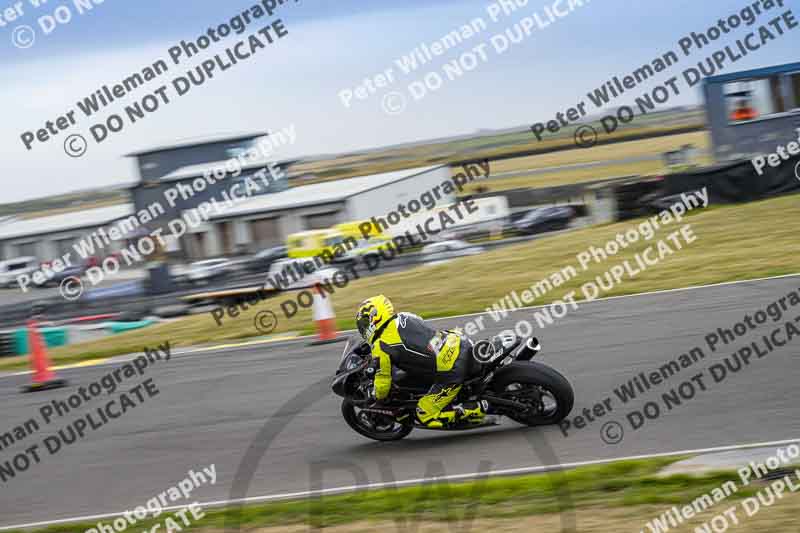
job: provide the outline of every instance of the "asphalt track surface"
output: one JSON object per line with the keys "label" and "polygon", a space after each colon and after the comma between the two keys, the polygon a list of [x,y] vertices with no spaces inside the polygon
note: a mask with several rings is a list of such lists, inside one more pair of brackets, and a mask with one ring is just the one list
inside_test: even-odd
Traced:
{"label": "asphalt track surface", "polygon": [[[776,351],[636,431],[631,431],[624,416],[696,373],[774,328],[767,325],[712,355],[706,348],[706,359],[624,407],[612,391],[641,371],[650,371],[704,343],[704,335],[733,323],[800,287],[800,276],[602,300],[585,304],[539,334],[544,348],[540,360],[562,371],[571,380],[577,393],[573,416],[611,396],[613,412],[565,438],[557,427],[526,429],[509,421],[498,427],[459,433],[415,431],[403,442],[374,444],[351,431],[340,418],[339,400],[325,389],[338,361],[342,344],[310,347],[305,339],[259,347],[174,355],[169,363],[160,363],[149,372],[162,393],[52,457],[3,485],[0,495],[0,527],[42,521],[118,512],[134,508],[184,478],[188,470],[215,464],[219,478],[216,486],[199,489],[191,498],[201,502],[229,499],[232,482],[246,452],[264,426],[286,425],[265,451],[241,468],[255,474],[246,495],[252,497],[305,491],[319,487],[310,482],[325,461],[324,488],[422,478],[441,473],[454,474],[616,458],[749,443],[788,440],[800,437],[797,385],[800,380],[800,338]],[[33,396],[16,392],[26,379],[23,375],[0,378],[3,432],[34,414],[38,406],[51,399],[64,399],[69,390],[52,391]],[[74,388],[108,372],[112,366],[96,366],[65,371]],[[606,444],[601,437],[601,425],[612,420],[621,422],[626,433],[620,444]],[[58,427],[54,425],[0,453],[1,462]],[[486,317],[488,336],[533,313],[523,309],[499,325]],[[439,327],[461,325],[473,316],[435,321]],[[286,409],[285,403],[298,395],[310,404]],[[800,313],[797,307],[785,318],[794,320]],[[363,473],[367,479],[354,479],[354,473]]]}

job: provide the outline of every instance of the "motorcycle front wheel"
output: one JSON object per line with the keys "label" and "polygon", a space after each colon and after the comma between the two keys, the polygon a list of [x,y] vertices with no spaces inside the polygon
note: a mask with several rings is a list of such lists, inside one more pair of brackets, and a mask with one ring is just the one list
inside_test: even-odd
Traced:
{"label": "motorcycle front wheel", "polygon": [[397,421],[393,418],[389,416],[365,411],[356,407],[350,400],[344,399],[341,405],[341,410],[343,417],[348,425],[354,430],[360,434],[368,438],[379,441],[395,441],[405,438],[414,429],[411,420],[406,424]]}

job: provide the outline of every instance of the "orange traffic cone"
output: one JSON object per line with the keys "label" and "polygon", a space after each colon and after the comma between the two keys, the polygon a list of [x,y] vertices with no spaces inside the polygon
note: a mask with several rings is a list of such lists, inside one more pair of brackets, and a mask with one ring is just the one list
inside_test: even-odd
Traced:
{"label": "orange traffic cone", "polygon": [[324,295],[319,284],[316,284],[314,288],[313,303],[313,318],[317,325],[318,335],[316,340],[311,343],[315,345],[335,342],[342,340],[338,336],[335,319],[335,314],[333,310],[330,297]]}
{"label": "orange traffic cone", "polygon": [[47,352],[45,343],[40,333],[37,328],[37,322],[32,319],[28,321],[28,341],[31,366],[33,371],[32,382],[30,385],[23,387],[23,392],[32,392],[53,389],[63,387],[67,385],[67,381],[62,379],[57,379],[56,375],[50,368],[50,362]]}

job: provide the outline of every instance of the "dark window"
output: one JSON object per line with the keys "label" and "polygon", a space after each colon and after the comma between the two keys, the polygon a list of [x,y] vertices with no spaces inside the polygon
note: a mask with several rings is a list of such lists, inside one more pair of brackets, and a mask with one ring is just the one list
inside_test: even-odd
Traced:
{"label": "dark window", "polygon": [[24,269],[30,265],[28,263],[23,261],[23,262],[12,263],[8,263],[7,266],[7,270],[11,272],[20,270]]}
{"label": "dark window", "polygon": [[796,110],[800,109],[800,73],[790,74],[789,80],[790,90],[790,95],[789,110]]}
{"label": "dark window", "polygon": [[280,231],[278,218],[266,218],[262,219],[254,220],[249,221],[251,231],[253,247],[257,249],[263,248],[269,246],[273,246],[281,243]]}
{"label": "dark window", "polygon": [[338,224],[338,212],[330,212],[326,213],[323,213],[305,216],[307,230],[327,229]]}
{"label": "dark window", "polygon": [[69,253],[73,250],[73,245],[74,241],[71,237],[67,239],[60,239],[55,241],[56,253],[58,257],[62,257]]}
{"label": "dark window", "polygon": [[33,257],[37,256],[36,249],[37,247],[35,241],[30,243],[26,243],[17,245],[18,255],[21,256],[29,256]]}
{"label": "dark window", "polygon": [[785,106],[782,98],[780,77],[774,76],[769,78],[757,79],[733,82],[724,85],[725,102],[728,119],[730,123],[740,123],[767,117],[785,111]]}
{"label": "dark window", "polygon": [[222,252],[224,254],[231,254],[236,253],[235,244],[234,223],[229,221],[227,222],[223,222],[218,225],[220,235]]}

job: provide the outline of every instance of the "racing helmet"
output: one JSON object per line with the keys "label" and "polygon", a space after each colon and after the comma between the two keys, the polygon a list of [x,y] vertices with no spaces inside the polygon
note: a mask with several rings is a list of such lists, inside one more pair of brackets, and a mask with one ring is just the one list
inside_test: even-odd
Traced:
{"label": "racing helmet", "polygon": [[376,330],[383,325],[394,316],[394,308],[390,300],[385,295],[377,295],[366,300],[361,303],[357,312],[356,317],[357,328],[361,336],[366,342],[371,343]]}

